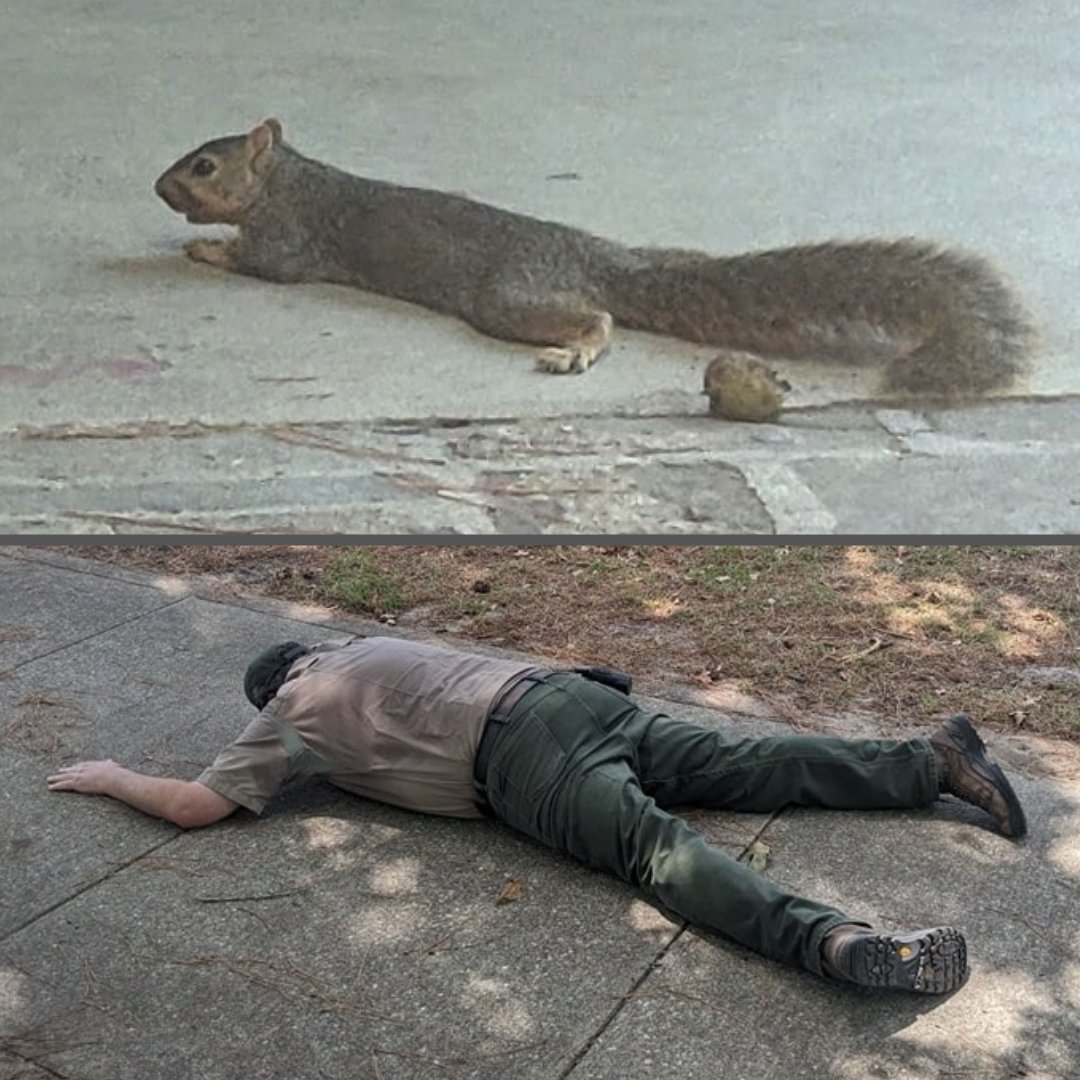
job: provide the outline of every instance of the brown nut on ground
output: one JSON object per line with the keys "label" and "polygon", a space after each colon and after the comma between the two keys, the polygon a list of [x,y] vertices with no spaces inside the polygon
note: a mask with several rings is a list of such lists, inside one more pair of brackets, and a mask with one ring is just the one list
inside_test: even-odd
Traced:
{"label": "brown nut on ground", "polygon": [[751,353],[726,352],[714,357],[705,371],[704,392],[709,398],[711,414],[725,419],[750,422],[766,422],[776,419],[781,410],[785,393],[791,389],[790,384]]}

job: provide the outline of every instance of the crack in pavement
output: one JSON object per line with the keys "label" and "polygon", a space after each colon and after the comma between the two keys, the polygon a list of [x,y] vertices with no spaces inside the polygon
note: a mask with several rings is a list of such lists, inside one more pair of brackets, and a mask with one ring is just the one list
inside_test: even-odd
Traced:
{"label": "crack in pavement", "polygon": [[[584,1040],[565,1067],[558,1075],[556,1080],[570,1080],[572,1074],[590,1051],[609,1028],[650,977],[656,972],[666,956],[687,931],[694,928],[686,920],[682,920],[671,937],[657,952],[649,964],[626,993],[622,995],[593,1033]],[[774,811],[746,843],[736,858],[741,859],[746,856],[750,849],[779,818],[784,811]]]}
{"label": "crack in pavement", "polygon": [[246,421],[222,422],[191,420],[179,422],[167,420],[122,422],[111,424],[62,423],[40,426],[18,425],[6,434],[25,441],[66,440],[84,439],[197,438],[218,434],[250,433],[277,436],[283,433],[322,429],[332,430],[359,423],[377,433],[394,434],[408,434],[473,426],[486,426],[522,422],[520,417],[462,418],[436,416],[427,418],[356,420],[250,422]]}
{"label": "crack in pavement", "polygon": [[[0,1037],[0,1050],[9,1055],[47,1075],[62,1080],[76,1080],[67,1074],[62,1073],[23,1053],[14,1047],[14,1040],[10,1037]],[[20,1080],[21,1073],[16,1073],[12,1080]]]}
{"label": "crack in pavement", "polygon": [[[87,439],[188,438],[217,434],[256,433],[273,434],[278,431],[339,428],[346,425],[361,425],[376,433],[395,434],[421,434],[440,430],[528,423],[570,423],[590,421],[684,421],[696,423],[709,417],[705,412],[673,411],[669,409],[637,412],[586,411],[524,417],[515,415],[465,417],[450,415],[434,415],[421,417],[341,418],[330,420],[253,422],[249,421],[159,420],[88,424],[73,422],[34,426],[17,424],[7,432],[0,432],[26,441]],[[933,418],[938,412],[949,413],[964,412],[963,408],[936,409],[932,403],[885,397],[872,397],[793,406],[785,409],[782,416],[794,419],[828,419],[830,413],[855,411],[868,417],[878,411]],[[996,396],[970,403],[970,408],[984,408],[999,405],[1027,405],[1040,406],[1080,402],[1080,393],[1063,393],[1054,395],[1022,394]],[[878,420],[883,429],[895,434],[887,424]]]}
{"label": "crack in pavement", "polygon": [[[167,600],[160,605],[89,633],[80,638],[65,642],[43,652],[35,654],[23,660],[16,662],[12,667],[4,669],[6,674],[11,674],[28,664],[36,662],[115,630],[128,625],[150,615],[154,615],[186,601],[189,597],[182,597],[172,600]],[[154,586],[141,586],[150,588]]]}
{"label": "crack in pavement", "polygon": [[145,857],[155,852],[184,835],[184,831],[175,826],[173,834],[127,859],[111,867],[97,877],[85,883],[75,891],[32,915],[27,919],[2,935],[0,945],[19,933],[96,887]]}
{"label": "crack in pavement", "polygon": [[[60,517],[65,519],[100,523],[112,527],[115,532],[123,532],[125,526],[155,527],[175,531],[201,534],[244,535],[255,530],[234,530],[208,525],[186,524],[175,516],[166,517],[146,516],[131,516],[107,512],[68,510],[60,512]],[[268,530],[257,530],[263,533]]]}

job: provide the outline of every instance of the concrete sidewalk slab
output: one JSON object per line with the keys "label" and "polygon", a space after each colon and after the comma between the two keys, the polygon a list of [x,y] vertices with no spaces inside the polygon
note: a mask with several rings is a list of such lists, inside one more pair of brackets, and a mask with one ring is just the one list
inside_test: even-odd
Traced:
{"label": "concrete sidewalk slab", "polygon": [[[301,151],[370,176],[450,190],[638,244],[695,246],[725,252],[833,238],[916,234],[987,253],[1019,285],[1044,332],[1035,368],[1018,393],[1038,399],[995,402],[1000,417],[1033,410],[1044,433],[1072,431],[1054,399],[1080,393],[1077,251],[1080,229],[1072,195],[1080,147],[1070,37],[1078,16],[1063,0],[1028,9],[945,10],[928,0],[866,14],[839,0],[724,9],[696,0],[673,12],[635,1],[610,10],[559,3],[511,9],[486,0],[448,13],[430,0],[406,0],[386,9],[329,0],[226,18],[203,0],[166,12],[125,0],[104,7],[11,0],[0,13],[0,60],[9,72],[0,164],[8,200],[6,256],[0,274],[0,460],[18,463],[0,473],[0,532],[300,528],[349,531],[643,532],[918,531],[926,507],[947,523],[953,494],[948,462],[965,463],[965,448],[952,444],[941,468],[889,488],[908,516],[869,503],[855,523],[829,505],[854,464],[881,449],[873,433],[826,407],[819,417],[840,446],[854,441],[853,457],[835,454],[815,505],[789,476],[799,451],[780,438],[766,447],[770,468],[747,472],[711,434],[698,384],[712,349],[622,332],[610,356],[583,378],[550,378],[533,370],[532,348],[495,342],[448,318],[351,289],[270,285],[192,265],[179,254],[182,241],[198,233],[152,196],[153,177],[193,145],[277,113]],[[427,424],[435,417],[482,433],[494,424],[553,429],[537,442],[532,501],[503,495],[510,478],[464,456],[430,487],[426,467],[408,459],[387,421]],[[558,427],[585,425],[589,469],[620,459],[620,432],[646,436],[656,416],[704,455],[673,477],[636,449],[638,471],[566,469]],[[781,364],[800,408],[866,398],[874,377]],[[1004,486],[966,531],[1005,532],[1011,491]],[[994,460],[1013,478],[1029,469],[1024,450],[1000,438]],[[1076,531],[1068,501],[1032,513],[1055,532]],[[343,424],[368,449],[348,464],[331,448]],[[312,452],[274,443],[302,428]],[[270,476],[265,503],[249,489]],[[715,501],[688,498],[717,484]]]}
{"label": "concrete sidewalk slab", "polygon": [[[276,800],[262,821],[244,811],[211,829],[183,833],[102,799],[46,792],[42,779],[57,759],[110,754],[138,768],[191,777],[248,716],[236,675],[252,651],[283,636],[316,641],[327,629],[286,604],[260,609],[189,593],[180,600],[26,663],[0,685],[0,714],[7,725],[28,697],[51,700],[62,721],[21,727],[44,741],[5,745],[2,757],[4,892],[0,910],[0,1051],[28,1073],[83,1080],[361,1077],[377,1080],[522,1077],[531,1080],[674,1077],[746,1080],[784,1075],[832,1080],[919,1080],[927,1075],[1070,1080],[1080,1069],[1077,894],[1080,888],[1080,778],[1016,777],[1032,825],[1029,839],[1016,845],[985,829],[985,817],[948,799],[920,813],[783,812],[779,816],[690,814],[710,839],[737,856],[761,832],[772,850],[766,874],[885,926],[953,922],[968,933],[974,971],[968,985],[946,1001],[859,994],[777,966],[726,941],[674,924],[618,881],[571,863],[494,823],[439,820],[376,805],[317,784],[292,788]],[[8,559],[35,578],[34,594],[43,612],[67,597],[74,577],[92,578],[97,589],[154,589],[153,577],[45,553]],[[739,732],[781,730],[776,722],[646,697],[642,703]],[[512,876],[526,880],[521,900],[497,905],[498,890]],[[1024,761],[1015,737],[1001,741],[1019,767]],[[175,584],[165,579],[155,588],[175,602]]]}
{"label": "concrete sidewalk slab", "polygon": [[[43,1061],[62,1075],[160,1078],[357,1075],[357,1069],[391,1078],[434,1074],[440,1065],[470,1076],[556,1076],[672,937],[675,927],[621,886],[564,861],[495,825],[434,821],[340,796],[308,793],[262,823],[246,818],[209,833],[188,833],[1,945],[4,966],[20,973],[14,1007],[6,1010],[5,1035],[38,1023],[54,1044],[81,1043],[92,1024],[93,1045],[49,1053]],[[501,886],[513,875],[525,878],[525,895],[516,903],[496,905]],[[58,988],[56,976],[67,969],[80,975]],[[604,959],[583,966],[583,955]]]}
{"label": "concrete sidewalk slab", "polygon": [[[176,600],[161,590],[135,585],[125,587],[115,580],[103,581],[85,574],[71,574],[60,577],[10,557],[0,549],[0,592],[4,598],[0,613],[0,671],[10,671],[22,664],[136,619],[150,611],[167,606]],[[48,592],[50,601],[46,607],[40,602],[44,590]]]}

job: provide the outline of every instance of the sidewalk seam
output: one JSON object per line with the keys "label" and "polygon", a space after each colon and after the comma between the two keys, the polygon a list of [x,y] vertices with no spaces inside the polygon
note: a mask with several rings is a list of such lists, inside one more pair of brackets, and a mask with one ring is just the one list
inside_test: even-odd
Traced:
{"label": "sidewalk seam", "polygon": [[[565,1067],[557,1076],[556,1080],[569,1080],[575,1070],[593,1047],[608,1029],[627,1004],[631,1000],[664,958],[692,925],[688,921],[682,920],[678,928],[669,940],[655,955],[645,970],[634,982],[628,991],[622,995],[597,1028],[574,1053]],[[746,855],[750,848],[779,818],[783,812],[783,809],[773,812],[748,841],[738,855],[739,860]]]}
{"label": "sidewalk seam", "polygon": [[[373,618],[325,610],[319,612],[311,611],[310,618],[289,609],[304,606],[304,601],[292,601],[255,592],[217,595],[212,585],[205,585],[204,578],[214,576],[208,573],[180,575],[188,592],[169,603],[175,603],[185,600],[195,600],[271,616],[275,618],[334,631],[366,634],[385,633],[386,627]],[[13,554],[0,550],[0,556],[31,563],[62,572],[71,572],[104,580],[160,592],[161,588],[151,580],[137,581],[135,575],[153,576],[151,572],[124,567],[119,574],[115,564],[98,562],[89,557],[65,555],[50,551],[46,553],[61,562],[35,556],[33,549],[24,548]],[[163,611],[170,604],[165,604],[153,611]],[[85,566],[61,564],[85,562]]]}
{"label": "sidewalk seam", "polygon": [[190,597],[182,597],[168,602],[162,605],[99,629],[83,637],[64,643],[44,652],[38,653],[14,664],[9,668],[5,669],[8,674],[14,673],[23,667],[89,641],[151,615],[157,614],[171,607],[185,602]]}
{"label": "sidewalk seam", "polygon": [[[9,1043],[9,1039],[5,1038],[0,1043],[0,1050],[23,1062],[29,1066],[59,1080],[70,1080],[67,1074],[61,1073],[50,1067],[14,1049]],[[22,1073],[16,1073],[16,1080]]]}
{"label": "sidewalk seam", "polygon": [[126,869],[146,856],[156,851],[184,835],[184,831],[178,829],[174,834],[122,862],[117,864],[98,877],[87,883],[69,895],[31,916],[28,920],[5,933],[0,939],[0,944],[6,943],[8,940],[65,905]]}

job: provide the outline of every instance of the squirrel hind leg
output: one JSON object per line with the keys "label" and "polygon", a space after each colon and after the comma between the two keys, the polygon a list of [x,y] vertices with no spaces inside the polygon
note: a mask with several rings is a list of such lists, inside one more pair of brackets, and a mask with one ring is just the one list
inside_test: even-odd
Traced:
{"label": "squirrel hind leg", "polygon": [[536,362],[539,368],[552,374],[583,373],[606,352],[610,344],[614,325],[612,316],[606,312],[599,312],[586,317],[577,332],[559,337],[561,344],[545,348],[538,354]]}
{"label": "squirrel hind leg", "polygon": [[477,329],[500,339],[547,346],[538,354],[537,367],[554,374],[583,373],[609,348],[613,330],[613,318],[609,312],[588,306],[584,301],[569,297],[554,297],[545,302],[490,299],[468,320]]}

